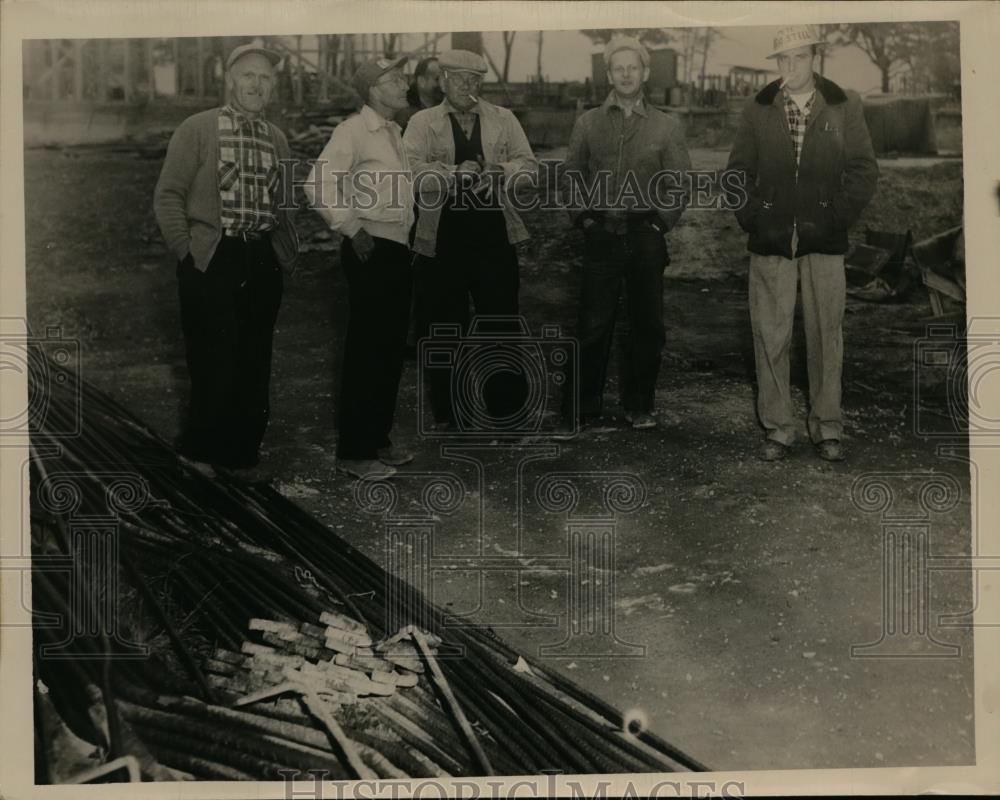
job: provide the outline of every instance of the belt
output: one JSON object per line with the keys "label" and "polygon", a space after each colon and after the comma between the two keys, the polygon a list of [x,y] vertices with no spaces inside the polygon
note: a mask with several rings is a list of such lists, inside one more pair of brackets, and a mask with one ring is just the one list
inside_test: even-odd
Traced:
{"label": "belt", "polygon": [[271,232],[269,229],[265,231],[234,232],[224,231],[224,235],[229,238],[239,239],[246,242],[263,240],[269,236]]}

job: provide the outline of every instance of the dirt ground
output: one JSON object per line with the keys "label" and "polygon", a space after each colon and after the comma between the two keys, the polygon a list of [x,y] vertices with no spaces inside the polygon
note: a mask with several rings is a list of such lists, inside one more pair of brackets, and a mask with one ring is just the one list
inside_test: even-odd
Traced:
{"label": "dirt ground", "polygon": [[[760,434],[755,420],[743,236],[728,212],[688,213],[669,240],[672,257],[665,293],[667,344],[657,397],[661,426],[653,432],[634,433],[615,417],[615,384],[608,387],[610,414],[599,431],[552,448],[547,458],[518,464],[537,451],[495,448],[478,452],[478,466],[443,453],[438,443],[417,436],[416,363],[406,363],[396,437],[417,449],[416,473],[454,473],[466,484],[466,502],[434,519],[436,556],[511,555],[530,565],[567,552],[567,516],[520,495],[546,473],[619,473],[640,478],[646,493],[638,508],[616,518],[616,567],[596,579],[613,585],[615,633],[621,642],[646,648],[641,657],[565,657],[551,661],[563,673],[622,709],[632,710],[657,732],[714,769],[729,770],[969,764],[974,761],[972,638],[968,629],[941,627],[937,616],[973,607],[972,578],[963,572],[934,572],[929,583],[930,635],[961,648],[952,658],[921,658],[923,636],[906,640],[910,659],[852,658],[851,646],[879,640],[883,617],[881,517],[852,502],[852,486],[862,475],[887,474],[903,511],[915,509],[913,486],[930,471],[953,476],[962,490],[958,506],[929,520],[934,555],[967,554],[971,543],[968,465],[936,455],[936,440],[914,436],[914,348],[931,310],[922,291],[903,304],[849,303],[846,319],[844,397],[850,460],[838,466],[819,461],[803,442],[783,464],[763,465],[753,458]],[[83,376],[134,411],[168,440],[176,433],[187,389],[173,267],[153,220],[150,198],[160,163],[124,154],[34,150],[25,153],[28,319],[36,334],[54,325],[81,342]],[[335,473],[334,447],[338,365],[346,322],[346,288],[333,251],[306,252],[286,289],[275,342],[272,424],[265,441],[264,474],[367,555],[387,559],[381,519],[358,508],[351,483]],[[473,614],[529,653],[564,637],[568,583],[565,571],[538,569],[495,574],[477,599],[477,576],[460,568],[434,575],[433,598],[457,614]],[[921,166],[884,163],[879,194],[859,226],[911,227],[917,240],[961,222],[961,163],[956,160]],[[555,214],[540,214],[529,220],[536,242],[522,260],[522,310],[534,330],[546,322],[572,329],[579,250]],[[947,412],[944,376],[918,371],[921,413],[942,424]],[[804,419],[804,352],[799,334],[793,364],[798,406]],[[725,151],[695,150],[696,167],[724,164]],[[526,609],[559,627],[516,627]],[[403,502],[415,501],[415,478],[400,481]],[[300,215],[303,231],[318,230],[318,220],[309,212]],[[517,541],[514,509],[523,499],[522,539]]]}

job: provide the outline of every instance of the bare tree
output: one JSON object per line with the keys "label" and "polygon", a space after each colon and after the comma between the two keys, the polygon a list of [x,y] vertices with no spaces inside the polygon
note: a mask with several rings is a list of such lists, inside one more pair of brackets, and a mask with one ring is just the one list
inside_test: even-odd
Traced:
{"label": "bare tree", "polygon": [[543,81],[542,64],[542,57],[544,37],[544,31],[539,31],[537,35],[537,50],[536,73],[537,79],[540,85]]}
{"label": "bare tree", "polygon": [[840,26],[840,35],[843,40],[854,45],[864,52],[875,66],[879,69],[881,77],[881,92],[888,93],[890,89],[890,79],[894,68],[904,65],[912,66],[914,59],[920,57],[927,46],[925,25],[937,25],[941,23],[902,23],[851,23]]}
{"label": "bare tree", "polygon": [[504,56],[502,72],[500,77],[503,83],[508,83],[509,71],[513,44],[517,31],[503,31],[502,36],[504,48]]}
{"label": "bare tree", "polygon": [[710,27],[705,27],[702,32],[701,41],[702,59],[699,80],[700,91],[704,92],[706,75],[707,61],[714,35],[719,32],[716,28]]}
{"label": "bare tree", "polygon": [[821,24],[818,26],[821,40],[825,43],[825,46],[818,48],[819,54],[819,75],[825,75],[826,60],[830,56],[830,52],[835,48],[845,46],[851,43],[842,30],[844,26],[840,24]]}
{"label": "bare tree", "polygon": [[647,46],[669,44],[673,38],[671,32],[667,29],[658,28],[654,29],[587,29],[580,31],[596,44],[606,44],[615,33],[634,37],[639,39],[641,43]]}

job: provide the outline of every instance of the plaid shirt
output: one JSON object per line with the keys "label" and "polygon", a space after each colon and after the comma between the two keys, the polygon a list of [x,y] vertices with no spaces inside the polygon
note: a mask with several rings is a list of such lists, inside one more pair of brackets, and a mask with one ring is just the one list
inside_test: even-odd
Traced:
{"label": "plaid shirt", "polygon": [[809,97],[801,110],[786,90],[783,94],[784,106],[791,137],[797,172],[801,154],[802,146],[813,102],[815,90]]}
{"label": "plaid shirt", "polygon": [[260,118],[252,119],[228,105],[221,109],[218,117],[219,149],[219,185],[221,201],[221,225],[227,233],[259,232],[273,229],[277,223],[273,208],[279,177],[276,152],[268,123]]}

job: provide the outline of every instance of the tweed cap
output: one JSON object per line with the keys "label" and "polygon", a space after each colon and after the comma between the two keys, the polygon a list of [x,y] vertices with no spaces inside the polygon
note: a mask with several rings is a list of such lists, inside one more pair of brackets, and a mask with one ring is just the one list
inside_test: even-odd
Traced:
{"label": "tweed cap", "polygon": [[487,73],[487,66],[483,57],[473,52],[465,50],[450,50],[442,52],[439,56],[439,65],[443,70],[460,71],[469,71],[483,74]]}
{"label": "tweed cap", "polygon": [[253,54],[258,54],[262,55],[270,62],[272,66],[276,66],[281,60],[282,56],[276,52],[263,47],[251,44],[244,44],[233,49],[229,55],[226,62],[226,71],[230,70],[236,61],[246,55]]}
{"label": "tweed cap", "polygon": [[394,59],[383,58],[368,60],[359,66],[352,79],[352,85],[364,102],[368,102],[370,88],[376,84],[380,77],[388,72],[401,66],[407,62],[408,58],[404,55]]}
{"label": "tweed cap", "polygon": [[639,54],[643,66],[648,67],[650,63],[650,59],[648,51],[640,42],[637,38],[623,35],[614,35],[606,45],[604,51],[604,56],[605,64],[609,66],[612,56],[616,53],[622,50],[631,50]]}

